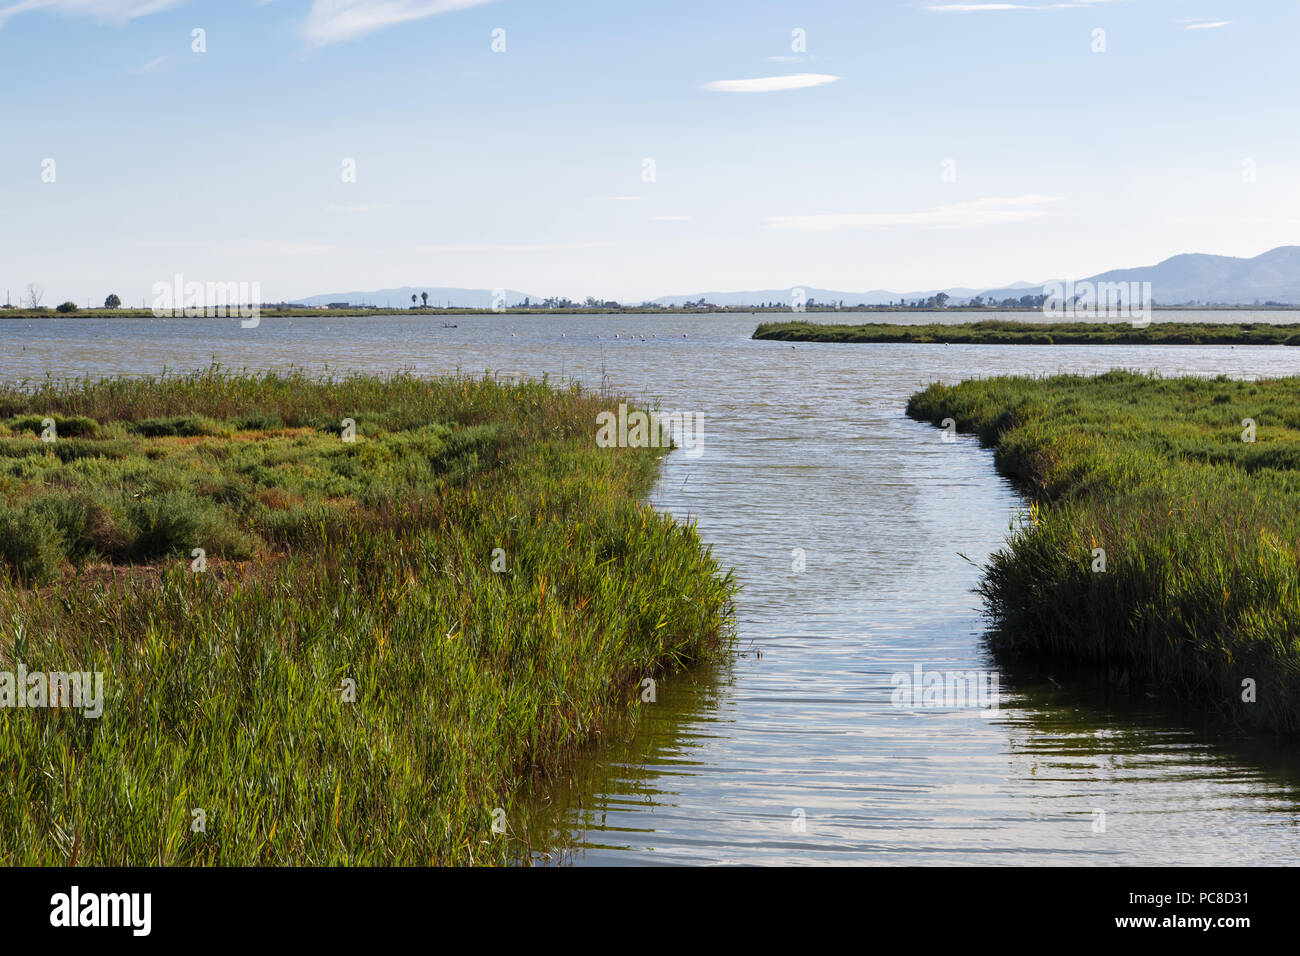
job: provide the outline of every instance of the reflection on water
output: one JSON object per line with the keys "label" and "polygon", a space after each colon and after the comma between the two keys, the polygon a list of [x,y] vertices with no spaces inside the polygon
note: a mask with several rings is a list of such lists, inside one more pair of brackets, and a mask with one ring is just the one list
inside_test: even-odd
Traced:
{"label": "reflection on water", "polygon": [[[641,706],[634,736],[615,732],[559,781],[541,787],[517,809],[511,827],[543,863],[1287,863],[1299,847],[1300,773],[1292,746],[1228,739],[1134,690],[1048,673],[999,672],[1001,699],[993,717],[954,708],[906,709],[892,706],[893,675],[914,670],[994,671],[982,642],[978,567],[1000,544],[1020,502],[992,467],[991,454],[968,439],[944,444],[937,431],[902,416],[907,395],[929,382],[992,374],[1141,368],[1245,376],[1295,373],[1300,351],[1285,348],[1052,346],[789,345],[748,339],[759,316],[458,317],[456,330],[424,317],[272,320],[245,331],[233,320],[0,320],[0,379],[58,374],[155,372],[220,362],[226,366],[481,372],[575,378],[595,387],[607,372],[616,389],[705,417],[704,452],[698,459],[669,455],[653,504],[692,519],[744,587],[737,603],[739,655],[731,662],[660,682],[657,703]],[[1229,312],[1229,322],[1262,318]]]}

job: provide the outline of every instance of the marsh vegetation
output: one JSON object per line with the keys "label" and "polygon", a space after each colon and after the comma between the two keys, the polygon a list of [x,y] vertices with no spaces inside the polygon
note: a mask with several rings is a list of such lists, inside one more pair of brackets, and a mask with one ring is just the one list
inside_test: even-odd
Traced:
{"label": "marsh vegetation", "polygon": [[693,530],[640,503],[655,478],[660,449],[598,448],[593,439],[596,415],[615,403],[575,388],[467,377],[251,375],[213,370],[178,376],[42,382],[0,387],[0,666],[104,672],[107,691],[102,718],[59,709],[0,709],[0,861],[10,864],[501,864],[528,856],[510,825],[512,798],[523,782],[550,771],[638,703],[640,682],[715,653],[728,642],[732,583]]}
{"label": "marsh vegetation", "polygon": [[910,398],[908,415],[938,425],[946,420],[995,448],[995,464],[1030,496],[1030,511],[991,560],[981,589],[995,621],[992,644],[1003,652],[1039,657],[1063,656],[1111,667],[1118,681],[1141,683],[1209,708],[1243,728],[1300,733],[1300,377],[1253,381],[1173,377],[1114,371],[1099,376],[997,377],[931,386]]}

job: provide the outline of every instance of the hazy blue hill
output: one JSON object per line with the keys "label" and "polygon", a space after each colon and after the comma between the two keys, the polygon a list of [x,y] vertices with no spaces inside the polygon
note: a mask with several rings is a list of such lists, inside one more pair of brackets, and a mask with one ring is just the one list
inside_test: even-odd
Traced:
{"label": "hazy blue hill", "polygon": [[[1151,266],[1111,270],[1086,278],[1094,282],[1151,282],[1153,299],[1158,303],[1168,305],[1198,303],[1245,305],[1270,301],[1300,304],[1300,246],[1282,246],[1252,258],[1242,258],[1204,254],[1180,254]],[[1000,299],[1012,295],[1012,290],[992,290],[985,295]]]}
{"label": "hazy blue hill", "polygon": [[[1094,282],[1151,282],[1154,301],[1164,305],[1199,303],[1237,305],[1273,302],[1300,304],[1300,246],[1281,246],[1250,259],[1206,254],[1179,254],[1152,266],[1111,270],[1086,278]],[[902,293],[878,289],[865,292],[851,292],[806,286],[778,289],[724,292],[719,291],[663,296],[651,301],[658,306],[679,306],[701,301],[721,306],[744,307],[775,303],[786,307],[793,301],[794,288],[802,288],[808,299],[819,304],[882,305],[928,299],[941,291],[947,293],[953,306],[961,304],[978,294],[998,301],[1042,292],[1044,283],[1020,282],[993,289],[950,288]],[[404,287],[365,292],[360,291],[311,296],[293,301],[312,306],[344,301],[353,305],[370,304],[400,308],[410,307],[410,295],[428,292],[430,305],[489,309],[493,303],[492,290],[439,287]],[[544,297],[506,289],[507,305],[521,305],[525,298],[538,305]]]}

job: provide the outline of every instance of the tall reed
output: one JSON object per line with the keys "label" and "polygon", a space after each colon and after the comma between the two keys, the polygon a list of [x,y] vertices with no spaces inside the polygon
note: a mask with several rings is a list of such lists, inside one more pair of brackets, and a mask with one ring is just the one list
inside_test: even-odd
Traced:
{"label": "tall reed", "polygon": [[1300,732],[1300,378],[1252,381],[1157,376],[1115,371],[1099,376],[1000,377],[931,386],[910,398],[908,415],[937,425],[948,419],[994,448],[997,468],[1016,481],[1031,499],[1029,513],[990,562],[981,588],[996,625],[991,640],[1000,651],[1039,656],[1059,655],[1118,667],[1114,673],[1147,680],[1160,692],[1196,702],[1243,727],[1292,734]]}

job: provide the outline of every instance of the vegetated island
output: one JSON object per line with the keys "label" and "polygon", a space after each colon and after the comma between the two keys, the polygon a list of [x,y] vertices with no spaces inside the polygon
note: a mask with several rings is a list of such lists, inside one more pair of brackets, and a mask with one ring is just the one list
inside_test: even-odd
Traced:
{"label": "vegetated island", "polygon": [[1214,710],[1242,728],[1295,735],[1300,729],[1300,377],[1248,382],[1228,379],[1168,378],[1115,371],[1100,376],[1000,377],[931,386],[911,397],[906,413],[913,418],[971,433],[996,450],[995,464],[1033,500],[1027,517],[990,561],[980,589],[994,621],[989,641],[995,651],[1049,660],[1069,659],[1108,667],[1111,681],[1134,689],[1145,680],[1162,696],[1174,696]]}
{"label": "vegetated island", "polygon": [[1022,344],[1037,345],[1134,345],[1149,344],[1172,345],[1300,345],[1300,324],[1243,323],[1237,324],[1160,322],[1141,327],[1126,323],[1077,322],[1061,323],[1037,323],[1000,320],[988,320],[966,324],[937,324],[909,325],[893,323],[846,325],[803,322],[762,323],[753,334],[752,339],[794,342],[964,344],[991,345]]}
{"label": "vegetated island", "polygon": [[203,374],[0,386],[0,672],[103,672],[102,717],[66,707],[19,710],[0,680],[1,864],[481,864],[527,861],[527,849],[512,831],[512,796],[524,781],[551,770],[637,704],[643,679],[723,651],[730,644],[733,585],[691,527],[640,503],[656,476],[658,448],[597,448],[596,415],[614,403],[579,389],[495,379],[231,374],[214,367]]}

